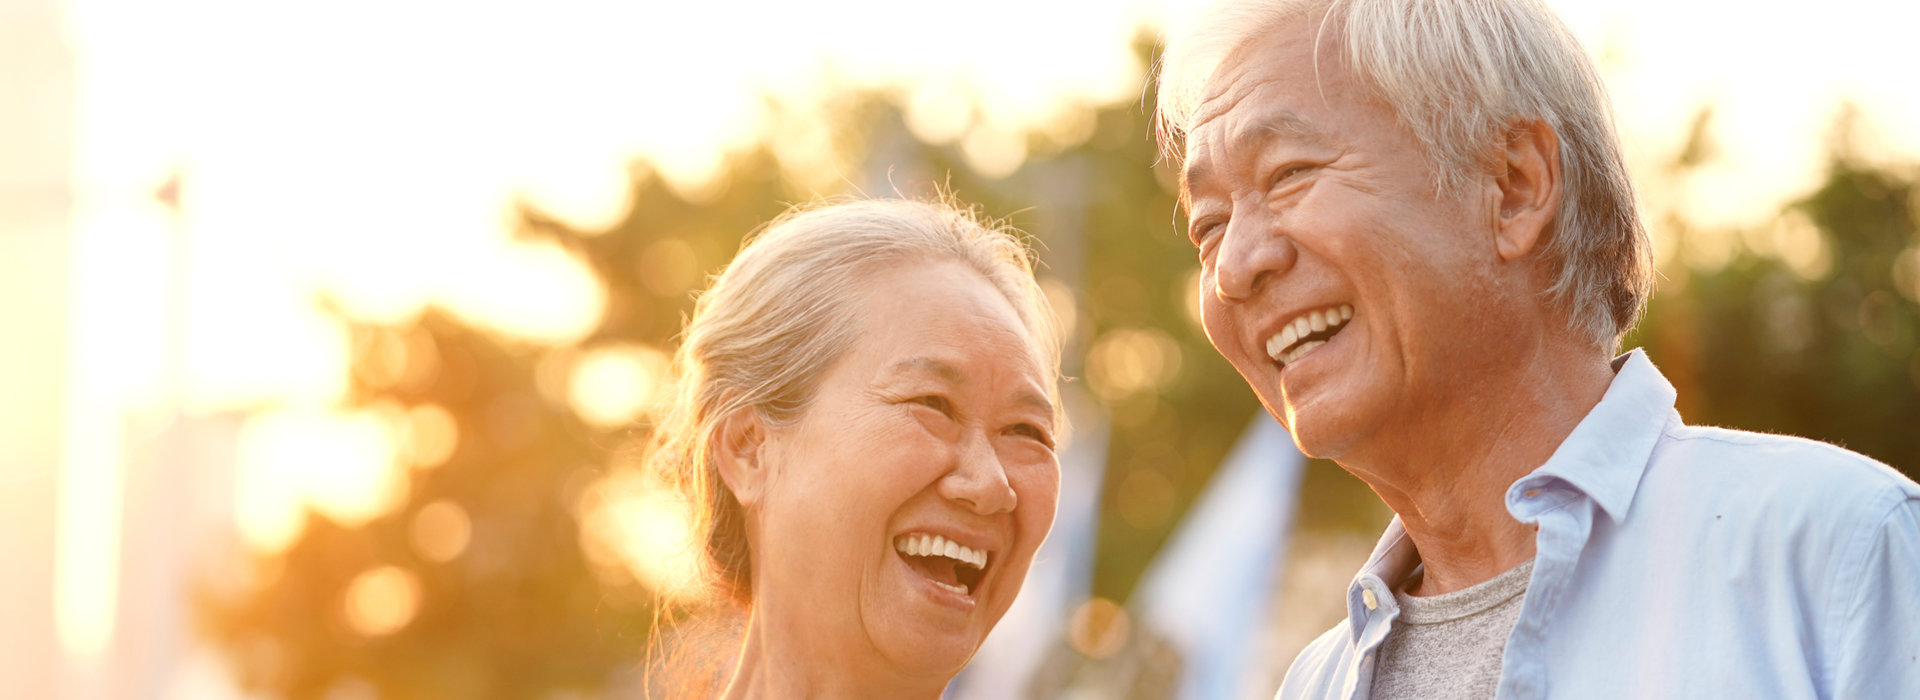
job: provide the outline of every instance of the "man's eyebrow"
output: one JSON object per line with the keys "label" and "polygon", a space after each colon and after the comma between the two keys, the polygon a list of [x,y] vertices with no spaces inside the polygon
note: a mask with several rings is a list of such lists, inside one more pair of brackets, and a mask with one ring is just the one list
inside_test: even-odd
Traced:
{"label": "man's eyebrow", "polygon": [[1264,116],[1252,128],[1235,136],[1235,145],[1250,145],[1245,142],[1266,138],[1270,138],[1269,134],[1296,141],[1304,142],[1315,145],[1329,145],[1333,141],[1331,137],[1308,120],[1290,111],[1280,111]]}
{"label": "man's eyebrow", "polygon": [[[1281,110],[1261,116],[1248,128],[1235,132],[1227,137],[1226,149],[1233,152],[1253,150],[1276,138],[1318,146],[1330,146],[1334,144],[1334,138],[1308,120],[1290,111]],[[1208,162],[1190,157],[1181,173],[1179,185],[1179,202],[1191,212],[1194,188],[1212,179],[1214,174]]]}
{"label": "man's eyebrow", "polygon": [[1204,182],[1212,178],[1212,169],[1206,162],[1189,157],[1186,164],[1180,173],[1178,191],[1178,204],[1191,214],[1193,203],[1193,191],[1195,183]]}

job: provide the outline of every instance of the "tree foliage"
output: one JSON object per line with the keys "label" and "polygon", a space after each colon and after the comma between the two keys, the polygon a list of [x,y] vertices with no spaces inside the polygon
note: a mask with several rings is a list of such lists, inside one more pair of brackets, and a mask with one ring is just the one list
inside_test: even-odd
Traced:
{"label": "tree foliage", "polygon": [[[825,194],[803,186],[777,140],[733,160],[716,185],[690,198],[643,166],[636,166],[629,211],[607,231],[585,231],[523,206],[519,236],[564,247],[586,264],[608,294],[599,327],[576,344],[550,348],[492,334],[436,309],[399,328],[343,318],[357,341],[351,404],[404,416],[424,405],[445,410],[457,428],[457,446],[442,464],[410,469],[405,503],[363,525],[349,528],[310,514],[303,535],[284,553],[254,555],[259,576],[243,584],[208,582],[198,603],[200,625],[227,653],[248,688],[292,698],[320,698],[346,684],[374,688],[384,697],[523,698],[596,691],[638,665],[655,604],[646,588],[600,565],[583,549],[578,509],[583,492],[622,467],[645,424],[600,430],[582,419],[568,401],[566,370],[585,352],[615,343],[669,350],[698,287],[736,251],[742,237],[791,204]],[[1062,125],[1028,134],[1025,165],[999,179],[974,172],[958,143],[927,144],[914,137],[892,96],[848,92],[809,117],[829,120],[827,151],[854,167],[837,178],[843,192],[926,196],[941,189],[1034,233],[1048,284],[1069,293],[1073,332],[1066,371],[1098,395],[1112,426],[1094,592],[1121,600],[1258,406],[1238,375],[1213,351],[1192,315],[1194,254],[1182,235],[1169,172],[1150,141],[1147,93],[1139,104],[1080,107]],[[1749,251],[1721,268],[1682,275],[1660,295],[1634,338],[1679,383],[1683,410],[1690,420],[1831,439],[1907,470],[1920,468],[1920,309],[1894,270],[1916,245],[1915,178],[1837,159],[1825,185],[1790,210],[1807,221],[1832,263],[1811,276],[1773,254]],[[419,611],[397,632],[358,634],[343,620],[343,601],[354,578],[379,565],[400,567],[419,581]],[[1324,464],[1310,471],[1301,512],[1308,525],[1375,529],[1378,506],[1350,477]],[[427,507],[453,503],[471,520],[470,545],[449,562],[422,555],[415,532]]]}

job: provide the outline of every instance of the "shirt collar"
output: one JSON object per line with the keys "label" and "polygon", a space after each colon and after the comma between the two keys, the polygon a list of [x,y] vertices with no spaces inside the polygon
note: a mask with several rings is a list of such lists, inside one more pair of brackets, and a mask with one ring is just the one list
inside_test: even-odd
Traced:
{"label": "shirt collar", "polygon": [[[1617,524],[1625,518],[1655,446],[1672,417],[1677,392],[1639,348],[1616,358],[1612,363],[1616,373],[1601,401],[1581,421],[1545,464],[1511,486],[1507,502],[1516,504],[1518,493],[1555,478],[1563,480],[1597,503]],[[1357,641],[1375,609],[1392,615],[1398,610],[1391,594],[1420,566],[1420,556],[1397,514],[1383,533],[1368,560],[1350,585],[1348,598],[1350,630]],[[1371,591],[1374,605],[1367,606],[1365,598]]]}
{"label": "shirt collar", "polygon": [[1657,442],[1674,416],[1676,390],[1639,348],[1613,360],[1616,374],[1599,404],[1595,405],[1543,465],[1513,485],[1508,495],[1509,504],[1519,502],[1515,495],[1558,477],[1591,498],[1617,524],[1625,518]]}
{"label": "shirt collar", "polygon": [[1366,621],[1377,611],[1390,615],[1397,613],[1397,603],[1392,595],[1420,564],[1420,557],[1400,518],[1396,515],[1388,525],[1366,563],[1350,584],[1348,596],[1350,631],[1357,643],[1367,626]]}

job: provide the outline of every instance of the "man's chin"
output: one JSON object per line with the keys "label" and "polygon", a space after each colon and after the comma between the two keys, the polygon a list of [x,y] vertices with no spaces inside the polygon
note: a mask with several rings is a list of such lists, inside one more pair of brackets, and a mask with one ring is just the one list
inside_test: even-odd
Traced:
{"label": "man's chin", "polygon": [[1338,460],[1353,443],[1353,431],[1343,426],[1337,416],[1326,415],[1324,411],[1310,410],[1297,410],[1289,407],[1283,415],[1282,423],[1289,431],[1298,450],[1308,458]]}

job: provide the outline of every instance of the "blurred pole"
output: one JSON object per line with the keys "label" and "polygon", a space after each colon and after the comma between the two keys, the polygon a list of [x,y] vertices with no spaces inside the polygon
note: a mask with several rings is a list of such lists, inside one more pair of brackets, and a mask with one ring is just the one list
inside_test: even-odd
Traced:
{"label": "blurred pole", "polygon": [[54,619],[55,504],[62,443],[69,330],[73,135],[75,100],[75,60],[62,28],[60,4],[55,0],[16,0],[0,4],[0,104],[0,179],[0,561],[0,695],[6,698],[50,698],[58,692],[62,660]]}
{"label": "blurred pole", "polygon": [[167,211],[162,323],[159,403],[150,420],[158,422],[158,431],[133,429],[122,484],[118,598],[115,643],[110,654],[111,698],[164,698],[187,661],[191,638],[187,613],[194,556],[222,543],[199,528],[198,495],[210,467],[195,455],[195,441],[231,444],[233,435],[217,431],[217,421],[191,418],[187,412],[187,360],[194,247],[187,219],[183,215],[184,175],[176,170],[152,194]]}
{"label": "blurred pole", "polygon": [[1130,605],[1143,629],[1170,644],[1180,661],[1176,697],[1185,700],[1237,700],[1270,697],[1277,685],[1264,676],[1268,655],[1262,643],[1294,520],[1305,459],[1282,426],[1263,410],[1258,412],[1209,484],[1146,571]]}
{"label": "blurred pole", "polygon": [[109,697],[118,606],[125,466],[127,451],[127,417],[114,370],[127,353],[140,350],[122,347],[114,306],[118,303],[108,269],[115,245],[99,227],[81,227],[74,230],[68,285],[70,303],[62,455],[56,502],[53,618],[66,659],[64,697],[79,700]]}

